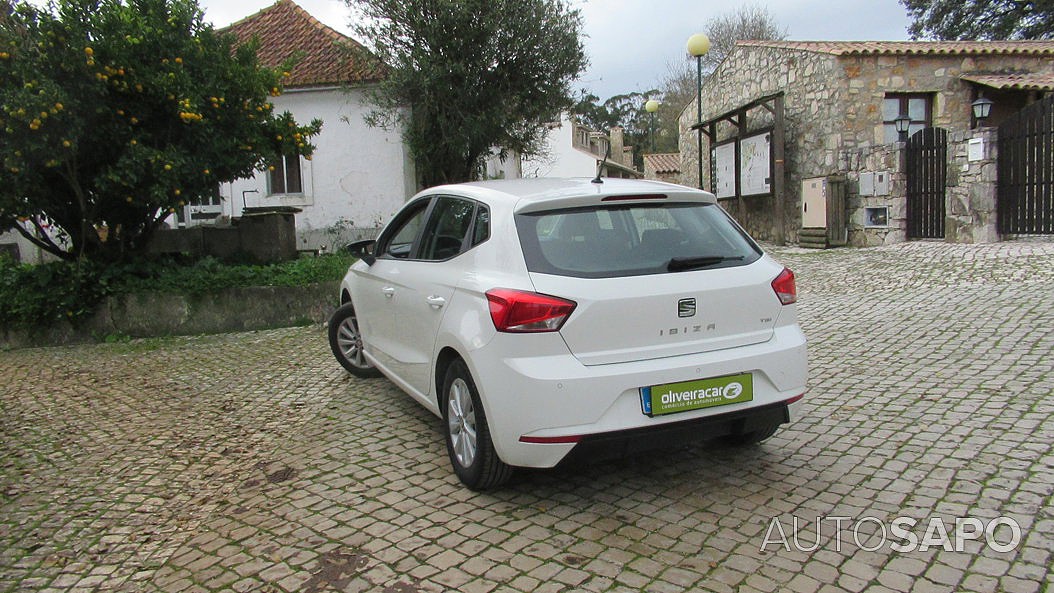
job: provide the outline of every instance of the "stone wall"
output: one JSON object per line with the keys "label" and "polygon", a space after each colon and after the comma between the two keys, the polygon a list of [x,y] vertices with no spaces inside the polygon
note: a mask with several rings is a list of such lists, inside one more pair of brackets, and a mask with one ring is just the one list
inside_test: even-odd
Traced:
{"label": "stone wall", "polygon": [[[950,242],[967,243],[986,243],[999,241],[996,216],[997,204],[997,164],[998,132],[996,128],[982,128],[971,132],[957,132],[950,135],[948,155],[949,169],[949,182],[946,192],[947,204],[945,224],[946,240]],[[979,140],[979,159],[971,160],[969,156],[970,139]]]}
{"label": "stone wall", "polygon": [[[835,173],[841,135],[844,90],[836,83],[840,75],[834,56],[796,50],[736,46],[733,52],[703,84],[703,121],[733,110],[758,98],[781,91],[785,92],[785,156],[786,166],[784,224],[786,241],[795,242],[801,221],[801,178]],[[774,208],[774,197],[744,197],[742,210],[736,199],[722,200],[722,204],[756,239],[773,240],[778,235]],[[680,119],[681,183],[698,188],[698,163],[696,132],[689,129],[696,121],[696,104],[693,100],[683,111]],[[772,124],[760,108],[750,129],[755,130]],[[710,170],[709,156],[703,158],[703,177],[706,189],[710,189]],[[710,147],[704,135],[703,155],[709,155]],[[719,134],[719,141],[726,137],[727,131]]]}
{"label": "stone wall", "polygon": [[[849,245],[859,247],[875,246],[905,241],[907,232],[907,213],[905,161],[905,142],[869,146],[844,152],[840,157],[840,166],[846,173],[848,185]],[[970,131],[958,131],[948,134],[945,235],[946,241],[962,243],[986,243],[1000,240],[996,225],[996,167],[997,129],[988,127]],[[861,195],[861,173],[889,172],[890,180],[888,195]],[[868,226],[866,218],[867,208],[888,208],[888,220],[885,226]],[[982,153],[980,160],[969,160],[968,151],[971,140],[981,140]]]}
{"label": "stone wall", "polygon": [[[843,151],[839,157],[840,169],[845,171],[847,180],[848,238],[849,246],[860,247],[876,246],[905,241],[906,236],[907,220],[905,193],[907,184],[904,171],[905,143],[897,142],[889,144],[869,145],[855,149]],[[889,192],[884,195],[861,195],[860,181],[861,173],[881,173],[889,175]],[[888,208],[888,218],[885,225],[869,225],[866,216],[868,208]]]}
{"label": "stone wall", "polygon": [[[794,242],[801,223],[801,183],[803,179],[844,173],[849,181],[850,237],[851,245],[875,245],[906,240],[906,208],[902,142],[885,143],[881,104],[888,93],[930,93],[933,125],[947,129],[950,135],[947,239],[954,242],[999,240],[994,234],[994,204],[987,196],[994,193],[995,169],[993,151],[981,162],[966,163],[966,147],[971,126],[971,104],[976,92],[959,76],[972,72],[1054,72],[1054,61],[1044,56],[986,54],[968,55],[842,55],[792,48],[738,46],[702,84],[703,121],[728,112],[761,97],[781,91],[785,92],[785,208],[782,214],[786,240]],[[722,199],[722,203],[753,235],[761,239],[772,240],[778,228],[773,197],[745,197],[742,201]],[[681,183],[698,188],[697,133],[689,128],[697,121],[696,104],[693,100],[680,115]],[[890,193],[885,196],[860,196],[859,188],[860,173],[888,172],[891,176]],[[889,206],[889,216],[886,227],[864,226],[866,207]],[[1002,97],[1004,112],[993,113],[992,126],[1012,108],[1014,97]],[[709,157],[703,156],[703,187],[710,189]],[[704,156],[711,150],[704,135]],[[986,143],[994,151],[994,137]],[[751,130],[764,126],[761,120]]]}
{"label": "stone wall", "polygon": [[293,287],[257,287],[235,288],[199,295],[144,293],[108,297],[91,316],[76,325],[63,320],[51,326],[25,329],[0,328],[0,350],[19,348],[97,342],[110,336],[149,337],[206,334],[257,330],[325,322],[337,307],[339,294],[339,282],[334,281]]}
{"label": "stone wall", "polygon": [[148,247],[148,252],[158,254],[190,254],[196,256],[211,256],[226,260],[253,261],[264,263],[293,260],[298,256],[294,216],[295,212],[263,212],[247,214],[233,221],[233,226],[203,225],[182,229],[168,229],[155,232]]}

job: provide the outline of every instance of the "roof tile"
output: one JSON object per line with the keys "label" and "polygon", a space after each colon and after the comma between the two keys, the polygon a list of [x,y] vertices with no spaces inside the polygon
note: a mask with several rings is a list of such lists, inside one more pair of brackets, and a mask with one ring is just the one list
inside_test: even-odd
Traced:
{"label": "roof tile", "polygon": [[653,168],[657,174],[670,173],[680,173],[680,153],[659,153],[655,154],[644,154],[645,168]]}
{"label": "roof tile", "polygon": [[234,34],[240,43],[248,43],[254,36],[259,39],[258,57],[265,66],[275,68],[294,55],[300,56],[285,83],[286,87],[301,87],[369,82],[383,79],[384,66],[358,42],[321,23],[292,0],[279,0],[274,4],[231,25],[224,30]]}
{"label": "roof tile", "polygon": [[977,74],[972,73],[960,75],[961,79],[997,89],[1028,90],[1038,90],[1047,91],[1054,90],[1054,73],[1003,74]]}
{"label": "roof tile", "polygon": [[836,55],[868,55],[873,54],[928,55],[999,54],[1022,54],[1045,55],[1054,54],[1054,40],[1022,41],[789,41],[767,40],[740,40],[735,43],[741,46],[764,47],[791,49]]}

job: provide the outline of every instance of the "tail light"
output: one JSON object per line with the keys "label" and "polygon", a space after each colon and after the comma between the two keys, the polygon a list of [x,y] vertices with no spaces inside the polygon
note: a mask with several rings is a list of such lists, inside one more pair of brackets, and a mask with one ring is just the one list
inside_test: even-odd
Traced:
{"label": "tail light", "polygon": [[796,293],[796,287],[794,274],[790,269],[784,268],[782,272],[772,281],[771,285],[780,301],[784,305],[788,305],[796,302],[797,298]]}
{"label": "tail light", "polygon": [[537,293],[499,288],[486,291],[491,316],[495,327],[499,332],[522,333],[557,332],[576,307],[576,302]]}

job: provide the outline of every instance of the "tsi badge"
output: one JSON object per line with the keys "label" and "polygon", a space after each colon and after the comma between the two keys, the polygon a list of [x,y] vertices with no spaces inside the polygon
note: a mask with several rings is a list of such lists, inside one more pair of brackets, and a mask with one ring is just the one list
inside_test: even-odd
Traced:
{"label": "tsi badge", "polygon": [[696,312],[696,300],[693,298],[685,298],[678,301],[678,316],[682,318],[695,316]]}

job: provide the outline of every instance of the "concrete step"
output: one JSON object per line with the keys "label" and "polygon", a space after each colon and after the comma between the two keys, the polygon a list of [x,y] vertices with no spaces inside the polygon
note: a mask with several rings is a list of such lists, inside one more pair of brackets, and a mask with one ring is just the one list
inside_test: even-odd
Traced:
{"label": "concrete step", "polygon": [[799,230],[798,241],[800,247],[808,248],[825,249],[829,246],[827,239],[827,230],[823,228],[803,228]]}

